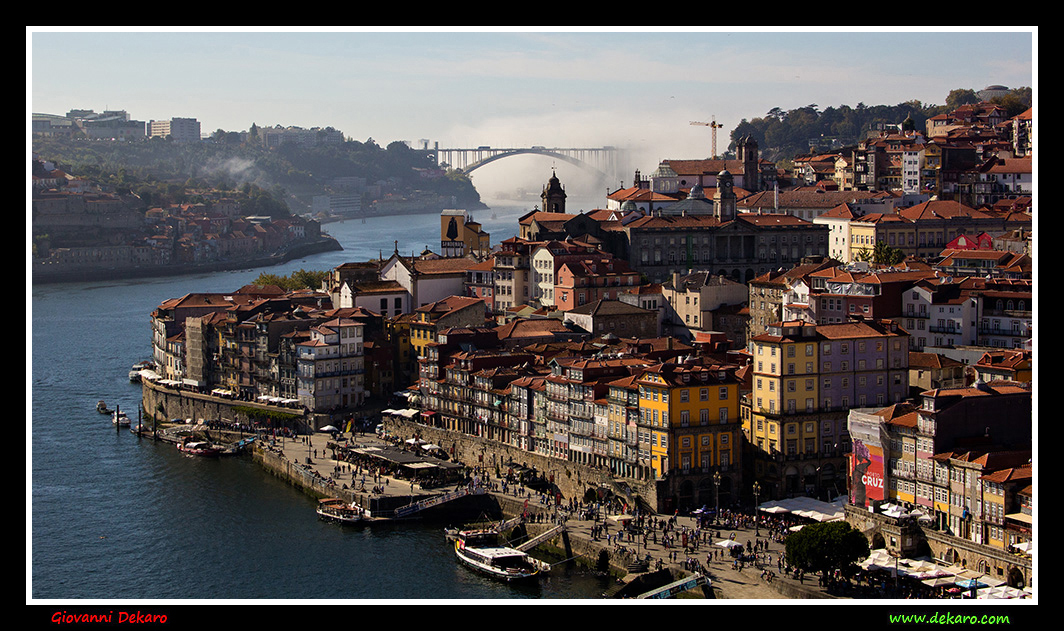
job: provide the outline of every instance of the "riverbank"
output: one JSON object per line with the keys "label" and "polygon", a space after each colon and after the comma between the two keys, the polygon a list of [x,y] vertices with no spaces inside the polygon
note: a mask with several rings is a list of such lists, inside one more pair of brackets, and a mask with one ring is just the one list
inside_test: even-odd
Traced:
{"label": "riverbank", "polygon": [[[497,505],[500,520],[528,513],[524,529],[530,538],[563,524],[565,530],[532,551],[549,555],[554,563],[581,563],[590,568],[608,571],[619,578],[612,595],[633,581],[655,578],[659,584],[662,576],[678,579],[701,573],[710,580],[710,589],[689,591],[681,597],[741,600],[771,600],[805,598],[832,598],[811,579],[798,580],[783,575],[774,564],[784,550],[781,544],[771,541],[764,529],[716,526],[701,529],[695,517],[651,515],[657,529],[644,540],[622,534],[622,515],[592,515],[587,507],[556,506],[546,497],[527,487],[509,484],[487,476],[481,479],[489,503],[479,502],[477,510]],[[338,441],[328,434],[320,433],[260,441],[254,456],[265,468],[314,497],[341,497],[368,507],[369,494],[353,490],[367,474],[336,455],[335,444],[344,443],[372,450],[392,444],[376,436],[356,432],[341,435]],[[391,497],[393,504],[405,504],[441,495],[453,487],[423,489],[415,482],[390,475],[368,475],[378,488],[378,497]],[[762,567],[735,565],[726,548],[716,545],[723,540],[738,542],[744,546],[762,542]],[[688,544],[686,550],[680,543],[686,536]],[[762,570],[770,570],[776,575],[770,578]],[[666,544],[666,532],[673,543]],[[644,568],[634,569],[643,561]]]}
{"label": "riverbank", "polygon": [[250,259],[229,260],[200,264],[114,268],[85,268],[56,270],[50,266],[32,264],[32,283],[39,284],[78,282],[92,282],[102,280],[124,280],[192,275],[279,265],[298,258],[330,251],[340,251],[344,249],[337,240],[330,236],[302,243],[294,244],[283,252],[272,255]]}

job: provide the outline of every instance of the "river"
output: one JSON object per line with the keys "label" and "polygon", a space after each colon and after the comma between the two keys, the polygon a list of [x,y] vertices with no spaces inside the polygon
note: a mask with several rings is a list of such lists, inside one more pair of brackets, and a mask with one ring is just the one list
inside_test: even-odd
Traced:
{"label": "river", "polygon": [[[30,288],[30,369],[28,377],[27,490],[28,599],[39,602],[62,601],[212,602],[263,599],[290,601],[505,599],[587,599],[599,597],[609,584],[599,575],[567,563],[533,586],[512,586],[477,575],[457,563],[439,525],[428,522],[346,530],[317,520],[312,499],[270,475],[246,458],[207,460],[182,457],[171,445],[115,431],[108,417],[95,412],[98,399],[127,411],[135,420],[141,389],[126,378],[131,365],[150,356],[150,312],[165,300],[190,293],[232,291],[254,281],[262,270],[283,275],[299,269],[326,270],[348,261],[363,261],[391,251],[397,239],[401,253],[439,248],[439,215],[420,215],[327,224],[322,228],[340,241],[344,251],[322,253],[274,267],[182,277],[44,285]],[[517,218],[531,206],[499,205],[473,213],[496,243],[517,233]]]}

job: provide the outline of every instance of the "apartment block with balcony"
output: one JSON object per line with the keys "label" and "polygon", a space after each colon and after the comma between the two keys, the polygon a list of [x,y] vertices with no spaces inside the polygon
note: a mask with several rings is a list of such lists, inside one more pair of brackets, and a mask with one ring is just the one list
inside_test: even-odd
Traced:
{"label": "apartment block with balcony", "polygon": [[849,448],[846,420],[849,409],[900,402],[908,396],[908,366],[907,333],[890,320],[820,325],[799,321],[782,322],[769,326],[767,332],[751,339],[753,388],[747,400],[750,410],[744,417],[744,431],[755,455],[752,473],[774,497],[805,494],[819,495],[838,491],[842,486],[846,464],[844,457]]}
{"label": "apartment block with balcony", "polygon": [[734,501],[741,485],[741,423],[739,413],[739,381],[735,375],[735,366],[715,364],[711,361],[688,358],[664,363],[647,368],[638,377],[641,426],[650,443],[650,465],[655,476],[665,481],[667,506],[690,509],[715,503],[718,489],[714,474],[720,474],[719,482],[723,500],[727,503]]}
{"label": "apartment block with balcony", "polygon": [[312,410],[326,410],[361,406],[365,399],[364,378],[364,325],[356,320],[345,318],[337,318],[310,329],[310,339],[297,345],[297,393],[301,405]]}

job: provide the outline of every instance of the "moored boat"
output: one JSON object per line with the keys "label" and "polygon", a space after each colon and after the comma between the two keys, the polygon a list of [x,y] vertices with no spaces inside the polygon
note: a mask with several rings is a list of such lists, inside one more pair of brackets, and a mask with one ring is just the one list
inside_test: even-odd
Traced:
{"label": "moored boat", "polygon": [[533,557],[522,551],[511,547],[495,545],[482,545],[490,542],[490,536],[495,534],[494,531],[479,530],[459,532],[455,546],[456,557],[464,564],[477,571],[505,581],[526,580],[537,577],[541,572],[549,571],[550,565]]}
{"label": "moored boat", "polygon": [[142,370],[149,370],[154,368],[154,363],[150,361],[142,361],[133,365],[128,375],[128,377],[131,383],[135,383],[140,381]]}
{"label": "moored boat", "polygon": [[99,413],[104,414],[113,414],[113,410],[108,409],[104,400],[100,400],[97,404],[96,408]]}
{"label": "moored boat", "polygon": [[365,509],[353,503],[349,504],[338,498],[325,498],[320,500],[316,511],[320,518],[328,521],[332,521],[344,525],[354,525],[367,521],[368,518]]}
{"label": "moored boat", "polygon": [[117,409],[112,413],[112,422],[114,425],[122,427],[129,426],[131,422],[127,415],[123,412]]}
{"label": "moored boat", "polygon": [[191,441],[177,445],[177,449],[189,456],[204,456],[208,457],[219,456],[224,450],[223,448],[205,441]]}

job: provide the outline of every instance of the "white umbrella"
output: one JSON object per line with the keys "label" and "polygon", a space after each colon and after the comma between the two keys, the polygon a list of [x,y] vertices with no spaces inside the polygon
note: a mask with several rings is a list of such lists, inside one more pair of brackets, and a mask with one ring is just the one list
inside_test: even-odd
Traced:
{"label": "white umbrella", "polygon": [[339,430],[335,427],[331,425],[327,425],[327,426],[320,428],[319,431],[324,432],[330,432],[337,431]]}
{"label": "white umbrella", "polygon": [[743,547],[743,544],[733,540],[723,540],[715,544],[722,547]]}

